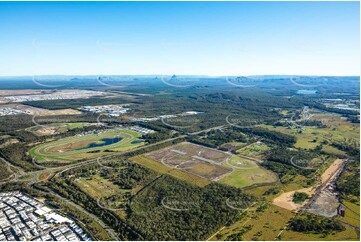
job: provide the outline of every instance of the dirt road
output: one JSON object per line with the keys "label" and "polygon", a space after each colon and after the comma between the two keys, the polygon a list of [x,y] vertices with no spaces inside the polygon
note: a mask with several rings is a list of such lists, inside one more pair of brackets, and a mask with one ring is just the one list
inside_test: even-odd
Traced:
{"label": "dirt road", "polygon": [[293,211],[297,211],[301,208],[307,204],[307,201],[301,204],[297,204],[292,201],[293,196],[295,192],[303,192],[307,194],[311,197],[312,196],[316,193],[317,188],[320,188],[324,186],[328,181],[336,176],[338,172],[337,172],[343,165],[345,161],[345,160],[340,159],[336,159],[325,171],[321,176],[320,182],[316,185],[309,188],[305,188],[293,191],[283,193],[279,196],[277,197],[273,200],[273,204],[286,209]]}

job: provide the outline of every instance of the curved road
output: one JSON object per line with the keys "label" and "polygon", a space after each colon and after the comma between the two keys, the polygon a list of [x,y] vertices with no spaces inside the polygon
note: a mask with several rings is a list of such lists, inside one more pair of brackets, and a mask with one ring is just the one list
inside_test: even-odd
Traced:
{"label": "curved road", "polygon": [[113,239],[117,241],[121,241],[121,240],[107,225],[103,223],[103,221],[98,218],[98,217],[84,209],[80,206],[76,204],[71,201],[66,199],[55,193],[51,193],[54,195],[58,198],[62,200],[68,204],[74,207],[78,210],[82,212],[90,217],[100,225],[103,229],[107,231],[107,232]]}
{"label": "curved road", "polygon": [[[9,181],[0,182],[0,184],[10,182],[14,182],[19,181],[19,177],[24,176],[31,176],[31,179],[27,180],[30,185],[39,182],[38,176],[42,173],[48,173],[46,172],[56,173],[57,176],[68,170],[81,166],[92,164],[98,162],[98,158],[80,162],[58,167],[47,168],[38,164],[33,161],[33,165],[39,168],[43,168],[45,169],[35,171],[27,172],[20,167],[14,165],[4,159],[0,157],[0,159],[6,163],[9,167],[13,167],[17,172],[14,172],[14,178]],[[115,240],[120,241],[120,238],[101,220],[96,216],[73,202],[68,200],[53,192],[50,193],[80,211],[87,215],[93,219]],[[117,156],[135,151],[144,149],[155,146],[160,144],[179,139],[184,138],[188,136],[195,135],[199,133],[221,128],[228,125],[224,125],[192,133],[190,133],[173,138],[166,139],[152,144],[142,146],[131,150],[120,152],[105,156],[102,156],[102,158],[108,158]]]}

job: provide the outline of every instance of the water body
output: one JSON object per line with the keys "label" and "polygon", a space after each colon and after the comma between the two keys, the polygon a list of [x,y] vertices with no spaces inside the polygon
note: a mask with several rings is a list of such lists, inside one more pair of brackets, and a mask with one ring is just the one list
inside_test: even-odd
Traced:
{"label": "water body", "polygon": [[131,144],[138,144],[144,142],[144,140],[142,139],[138,140],[136,140],[131,142]]}
{"label": "water body", "polygon": [[118,137],[114,137],[116,138],[104,138],[100,141],[102,142],[95,143],[91,143],[89,144],[85,147],[83,147],[76,150],[78,150],[87,149],[97,147],[102,147],[104,146],[113,144],[118,142],[122,140],[124,138]]}
{"label": "water body", "polygon": [[317,90],[299,90],[298,89],[297,94],[305,94],[303,95],[316,94],[317,92]]}

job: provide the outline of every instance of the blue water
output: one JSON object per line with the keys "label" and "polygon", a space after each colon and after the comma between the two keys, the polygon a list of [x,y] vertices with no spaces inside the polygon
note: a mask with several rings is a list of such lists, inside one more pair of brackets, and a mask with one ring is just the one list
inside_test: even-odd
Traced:
{"label": "blue water", "polygon": [[131,142],[131,144],[138,144],[142,142],[144,142],[144,140],[142,139],[138,140],[136,140]]}
{"label": "blue water", "polygon": [[87,149],[96,147],[100,147],[113,144],[118,142],[122,140],[124,138],[117,137],[115,138],[104,138],[100,141],[102,142],[96,143],[91,143],[85,147],[83,147],[76,150],[78,150]]}
{"label": "blue water", "polygon": [[312,94],[316,94],[317,92],[317,90],[299,90],[298,89],[297,94],[306,94],[304,95]]}

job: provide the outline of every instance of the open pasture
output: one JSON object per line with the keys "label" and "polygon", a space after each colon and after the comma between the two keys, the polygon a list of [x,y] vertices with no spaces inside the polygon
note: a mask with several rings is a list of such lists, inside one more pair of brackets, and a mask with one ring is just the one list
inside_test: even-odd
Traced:
{"label": "open pasture", "polygon": [[85,192],[90,196],[95,199],[99,199],[103,197],[108,197],[110,196],[121,192],[120,188],[104,178],[97,174],[87,178],[83,178],[77,179],[75,183],[79,188]]}
{"label": "open pasture", "polygon": [[316,110],[311,109],[311,120],[318,120],[328,127],[321,128],[319,127],[306,126],[303,128],[302,133],[299,133],[297,129],[295,129],[279,126],[275,127],[271,125],[261,125],[259,126],[267,129],[295,136],[297,138],[297,142],[294,146],[297,148],[313,149],[324,142],[329,143],[323,146],[324,150],[332,154],[342,154],[342,152],[335,148],[329,145],[335,141],[342,142],[346,139],[349,140],[353,140],[359,142],[360,126],[359,124],[355,124],[348,121],[340,115],[332,113],[321,112]]}
{"label": "open pasture", "polygon": [[141,138],[141,134],[137,132],[126,129],[120,129],[116,130],[105,131],[97,134],[89,134],[87,135],[70,137],[62,139],[41,144],[31,149],[29,152],[38,162],[54,162],[58,161],[65,162],[71,162],[84,159],[99,157],[106,154],[110,154],[110,152],[117,152],[129,150],[144,144],[144,142],[138,142]]}
{"label": "open pasture", "polygon": [[118,215],[122,217],[124,216],[124,212],[121,211],[124,210],[124,203],[126,203],[129,198],[132,192],[132,188],[128,190],[119,188],[118,186],[114,184],[110,181],[104,178],[98,174],[91,176],[86,178],[82,178],[75,180],[75,185],[81,190],[97,201],[97,202],[102,208],[112,210]]}
{"label": "open pasture", "polygon": [[264,155],[264,153],[270,149],[267,145],[261,142],[256,142],[237,150],[236,152],[239,154],[246,156],[254,157],[255,158],[262,159]]}
{"label": "open pasture", "polygon": [[208,240],[213,241],[223,241],[228,240],[238,234],[237,240],[258,241],[266,240],[269,241],[273,241],[286,225],[289,219],[294,216],[290,211],[268,204],[264,212],[252,210],[247,211],[249,215],[249,217],[238,220],[234,223],[230,225],[223,227],[219,233],[215,236],[213,236]]}
{"label": "open pasture", "polygon": [[184,142],[179,144],[159,150],[146,154],[145,157],[155,160],[169,167],[177,169],[184,170],[195,175],[205,178],[209,180],[216,181],[223,177],[232,172],[232,168],[223,166],[220,164],[231,157],[231,154],[220,151],[202,146],[186,142]]}
{"label": "open pasture", "polygon": [[259,166],[255,161],[241,157],[237,156],[233,156],[232,158],[225,161],[222,165],[232,168],[233,172],[227,176],[220,180],[221,183],[236,187],[241,188],[255,184],[263,184],[277,182],[278,178],[276,174]]}
{"label": "open pasture", "polygon": [[347,226],[345,226],[345,230],[340,232],[334,232],[327,235],[320,234],[307,232],[298,232],[290,230],[284,230],[280,237],[281,240],[292,241],[359,241],[359,236],[358,232],[351,227]]}
{"label": "open pasture", "polygon": [[360,226],[360,206],[354,203],[352,203],[346,200],[345,200],[342,202],[345,207],[346,207],[345,216],[346,217],[338,216],[337,215],[337,220],[338,220],[351,225],[359,228]]}
{"label": "open pasture", "polygon": [[142,156],[136,156],[131,158],[130,160],[131,160],[138,164],[148,168],[157,172],[157,173],[164,174],[168,174],[176,178],[198,186],[203,187],[211,183],[210,182],[210,181],[202,177],[195,175],[192,174],[185,171],[169,167],[159,162],[144,156],[145,155],[140,155]]}

